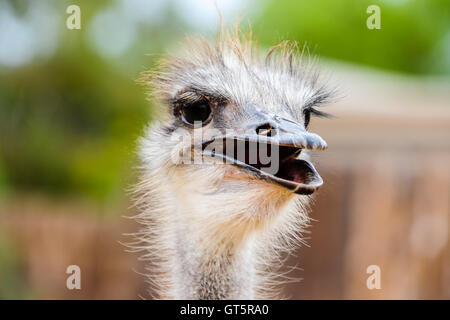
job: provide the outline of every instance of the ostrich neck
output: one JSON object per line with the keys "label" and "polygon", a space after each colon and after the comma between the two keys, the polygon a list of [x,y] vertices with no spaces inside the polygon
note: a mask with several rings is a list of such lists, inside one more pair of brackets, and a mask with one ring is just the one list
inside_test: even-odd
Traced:
{"label": "ostrich neck", "polygon": [[223,237],[212,229],[199,235],[198,232],[191,232],[187,230],[200,230],[202,226],[179,224],[176,238],[173,277],[173,296],[177,299],[254,299],[254,282],[256,270],[254,260],[255,253],[252,247],[252,241],[247,237]]}
{"label": "ostrich neck", "polygon": [[[245,188],[234,180],[220,180],[220,184],[212,184],[216,188],[211,188],[211,177],[215,174],[216,167],[206,167],[201,175],[196,174],[194,179],[181,169],[171,175],[170,184],[159,186],[165,198],[164,210],[159,212],[161,226],[159,231],[160,241],[167,250],[164,257],[169,257],[164,271],[169,275],[168,284],[162,290],[167,289],[166,296],[178,299],[255,299],[266,295],[265,283],[272,275],[265,272],[269,262],[275,232],[282,230],[276,228],[287,221],[295,221],[299,219],[280,219],[292,197],[292,193],[269,188],[261,192],[260,185],[244,184]],[[296,224],[292,222],[288,225]]]}

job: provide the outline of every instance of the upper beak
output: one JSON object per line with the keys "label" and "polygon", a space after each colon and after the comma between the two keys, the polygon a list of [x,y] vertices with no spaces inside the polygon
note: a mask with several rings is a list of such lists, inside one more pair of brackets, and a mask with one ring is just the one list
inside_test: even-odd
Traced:
{"label": "upper beak", "polygon": [[301,149],[318,150],[324,150],[328,147],[326,142],[319,135],[312,133],[306,131],[303,126],[291,120],[280,117],[276,115],[274,115],[264,121],[252,124],[247,127],[245,136],[252,140],[254,138],[259,140],[260,142],[275,143],[282,146],[288,146]]}

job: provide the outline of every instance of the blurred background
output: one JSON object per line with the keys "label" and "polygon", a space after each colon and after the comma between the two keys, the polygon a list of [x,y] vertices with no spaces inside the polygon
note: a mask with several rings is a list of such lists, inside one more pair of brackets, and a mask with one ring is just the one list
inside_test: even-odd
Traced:
{"label": "blurred background", "polygon": [[[0,299],[136,299],[149,297],[142,275],[143,266],[135,254],[127,253],[119,242],[128,240],[121,234],[135,231],[139,226],[124,217],[134,214],[126,190],[135,180],[136,140],[152,117],[154,106],[146,99],[145,90],[135,82],[140,72],[152,67],[162,54],[175,51],[186,34],[200,34],[213,39],[218,22],[216,10],[211,0],[120,0],[112,1],[0,0]],[[285,39],[297,40],[301,45],[306,44],[312,54],[320,56],[320,67],[330,85],[339,87],[340,100],[325,109],[337,117],[331,120],[312,120],[312,130],[321,133],[331,148],[325,153],[314,155],[326,184],[318,194],[311,216],[314,220],[308,242],[290,258],[290,264],[301,267],[291,275],[304,280],[286,285],[285,294],[294,299],[450,299],[450,2],[446,0],[291,0],[216,0],[226,22],[231,24],[240,18],[244,29],[251,23],[254,35],[264,49]],[[80,265],[82,273],[82,289],[69,291],[66,287],[66,267],[72,264]],[[71,3],[81,7],[81,30],[66,29],[67,8]],[[368,290],[366,267],[377,264],[381,269],[381,290]],[[381,8],[381,29],[369,30],[366,25],[368,6],[376,4]]]}

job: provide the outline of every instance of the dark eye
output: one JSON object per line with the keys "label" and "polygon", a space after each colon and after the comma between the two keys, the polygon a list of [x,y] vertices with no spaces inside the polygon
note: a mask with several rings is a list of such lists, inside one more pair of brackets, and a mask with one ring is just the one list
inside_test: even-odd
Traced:
{"label": "dark eye", "polygon": [[190,103],[183,103],[181,108],[181,112],[182,120],[186,123],[193,126],[195,122],[201,122],[203,125],[207,123],[210,118],[211,113],[211,109],[209,103],[206,99],[203,99],[198,101]]}
{"label": "dark eye", "polygon": [[310,122],[311,114],[311,110],[309,109],[304,109],[303,114],[304,112],[304,124],[305,128],[307,128]]}

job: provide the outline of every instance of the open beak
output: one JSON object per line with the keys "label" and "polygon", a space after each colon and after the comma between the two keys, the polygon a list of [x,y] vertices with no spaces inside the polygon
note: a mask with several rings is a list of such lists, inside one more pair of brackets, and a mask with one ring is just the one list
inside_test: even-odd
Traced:
{"label": "open beak", "polygon": [[259,178],[286,188],[297,194],[311,194],[322,185],[323,181],[312,163],[304,159],[300,159],[302,149],[315,150],[323,150],[327,148],[326,142],[317,134],[307,132],[302,125],[265,111],[258,121],[248,126],[239,133],[227,134],[202,142],[202,155],[223,159],[227,163],[235,165]]}

